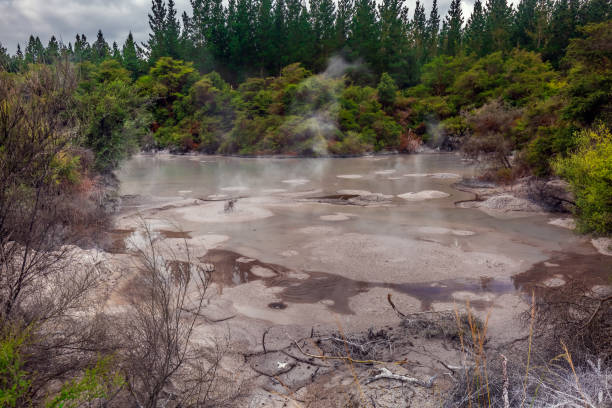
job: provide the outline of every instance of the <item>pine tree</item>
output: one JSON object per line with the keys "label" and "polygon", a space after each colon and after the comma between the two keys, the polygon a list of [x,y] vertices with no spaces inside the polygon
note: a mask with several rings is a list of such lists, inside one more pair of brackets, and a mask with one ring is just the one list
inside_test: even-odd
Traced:
{"label": "pine tree", "polygon": [[196,61],[198,68],[202,69],[203,66],[202,59],[197,52],[204,48],[203,46],[199,49],[195,47],[194,36],[195,38],[194,26],[192,18],[184,11],[181,16],[182,24],[182,28],[179,40],[180,55],[186,60],[191,61]]}
{"label": "pine tree", "polygon": [[283,65],[288,65],[295,62],[301,62],[308,66],[313,62],[314,46],[314,34],[310,22],[310,17],[307,9],[301,0],[286,0],[286,20],[287,49],[283,54]]}
{"label": "pine tree", "polygon": [[45,55],[46,53],[46,58],[49,62],[53,62],[54,61],[58,58],[60,54],[59,49],[60,48],[55,36],[51,36],[51,37],[46,48]]}
{"label": "pine tree", "polygon": [[325,63],[329,57],[335,45],[335,31],[334,24],[336,19],[335,10],[335,4],[333,0],[311,0],[311,5],[312,27],[316,43],[316,51],[318,59],[322,62]]}
{"label": "pine tree", "polygon": [[250,66],[251,61],[255,59],[254,50],[253,14],[252,3],[248,0],[230,0],[228,11],[228,46],[229,66],[236,72],[243,74],[243,69]]}
{"label": "pine tree", "polygon": [[378,62],[378,57],[380,34],[380,27],[378,23],[377,14],[374,0],[356,0],[351,27],[351,34],[348,41],[354,58],[364,58],[371,66],[376,66]]}
{"label": "pine tree", "polygon": [[9,70],[12,72],[19,72],[23,69],[24,63],[24,56],[19,43],[18,42],[16,52],[15,54],[11,59]]}
{"label": "pine tree", "polygon": [[430,58],[434,57],[437,53],[438,43],[438,39],[440,27],[440,18],[438,10],[437,0],[433,0],[432,7],[429,18],[427,22],[427,52]]}
{"label": "pine tree", "polygon": [[460,51],[462,38],[462,31],[463,19],[461,5],[461,0],[451,0],[450,7],[446,19],[445,48],[445,53],[448,55],[455,56]]}
{"label": "pine tree", "polygon": [[122,63],[122,58],[121,53],[118,46],[117,42],[113,42],[112,47],[112,58],[120,63]]}
{"label": "pine tree", "polygon": [[480,0],[475,1],[472,14],[468,20],[465,30],[465,47],[468,53],[474,53],[479,56],[484,55],[484,42],[486,22],[483,8]]}
{"label": "pine tree", "polygon": [[38,62],[37,60],[36,45],[36,41],[33,35],[30,35],[27,46],[26,45],[25,52],[25,62],[29,64],[30,63],[34,63]]}
{"label": "pine tree", "polygon": [[255,33],[256,48],[256,52],[258,60],[258,67],[263,71],[270,72],[274,70],[275,63],[274,59],[276,55],[277,51],[274,46],[273,38],[274,22],[272,4],[272,0],[261,0],[258,4]]}
{"label": "pine tree", "polygon": [[135,43],[133,37],[132,33],[130,32],[122,48],[122,56],[123,66],[130,72],[133,79],[137,78],[141,72],[141,68],[142,64],[138,57],[137,48]]}
{"label": "pine tree", "polygon": [[96,41],[92,45],[92,56],[94,61],[98,62],[102,61],[109,57],[110,52],[110,48],[107,43],[101,30],[98,30],[97,37]]}
{"label": "pine tree", "polygon": [[47,62],[45,56],[45,49],[39,37],[40,36],[36,36],[35,41],[35,61],[42,64]]}
{"label": "pine tree", "polygon": [[89,59],[91,50],[85,34],[81,34],[80,37],[77,33],[74,48],[74,60],[77,62],[81,62]]}
{"label": "pine tree", "polygon": [[227,41],[226,13],[221,0],[191,0],[193,11],[192,16],[189,20],[188,24],[184,23],[183,30],[188,32],[184,35],[189,38],[193,49],[192,53],[198,67],[206,71],[213,68],[215,62],[219,64],[225,64],[228,50]]}
{"label": "pine tree", "polygon": [[228,49],[227,51],[228,33],[226,23],[227,14],[222,3],[223,0],[212,0],[209,23],[209,28],[206,32],[207,47],[210,53],[218,60],[222,61],[227,58]]}
{"label": "pine tree", "polygon": [[380,36],[377,72],[388,72],[401,86],[405,86],[415,80],[414,59],[414,55],[411,51],[408,37],[409,25],[408,10],[404,5],[404,0],[383,0],[379,6],[380,26]]}
{"label": "pine tree", "polygon": [[150,64],[154,64],[160,57],[167,55],[165,38],[166,18],[166,14],[167,14],[165,2],[162,0],[152,0],[151,11],[148,15],[149,25],[151,31],[147,45],[149,56],[149,60]]}
{"label": "pine tree", "polygon": [[1,42],[0,43],[0,71],[4,70],[7,71],[9,70],[11,61],[10,55],[7,53],[7,49],[3,46]]}
{"label": "pine tree", "polygon": [[512,45],[530,50],[536,50],[533,32],[535,34],[538,21],[537,10],[537,6],[538,0],[521,0],[518,5],[513,17],[512,30]]}
{"label": "pine tree", "polygon": [[287,42],[287,29],[286,16],[287,12],[284,0],[276,0],[274,6],[273,17],[274,23],[272,35],[271,39],[274,45],[275,56],[273,64],[275,73],[280,73],[280,69],[282,68],[282,58]]}
{"label": "pine tree", "polygon": [[484,45],[486,52],[505,51],[510,48],[510,37],[512,18],[512,7],[508,5],[507,0],[487,0],[486,11],[485,15],[486,17],[485,36]]}
{"label": "pine tree", "polygon": [[570,39],[576,35],[578,22],[578,5],[577,0],[559,0],[554,4],[547,29],[548,33],[548,40],[543,51],[543,57],[551,62],[553,66],[557,66],[564,55],[565,51]]}
{"label": "pine tree", "polygon": [[167,0],[166,17],[164,25],[163,32],[165,55],[177,59],[181,57],[180,46],[180,25],[177,16],[177,12],[174,0]]}
{"label": "pine tree", "polygon": [[410,39],[415,59],[415,69],[418,78],[420,69],[427,61],[428,56],[426,51],[427,37],[427,22],[424,5],[418,0],[416,0],[415,9],[410,29]]}
{"label": "pine tree", "polygon": [[584,1],[580,10],[580,25],[585,25],[591,23],[597,23],[606,21],[612,19],[612,0],[590,0],[588,1]]}
{"label": "pine tree", "polygon": [[336,36],[335,47],[337,49],[341,49],[345,46],[350,34],[350,30],[351,24],[354,8],[353,0],[338,0],[338,7],[336,15],[335,28],[335,38]]}

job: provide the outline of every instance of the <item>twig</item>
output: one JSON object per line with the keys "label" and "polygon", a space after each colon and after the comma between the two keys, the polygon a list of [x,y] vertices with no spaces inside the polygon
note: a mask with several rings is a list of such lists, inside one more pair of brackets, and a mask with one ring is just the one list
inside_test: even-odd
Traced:
{"label": "twig", "polygon": [[265,330],[262,335],[262,344],[263,352],[266,353],[267,353],[265,345],[265,338],[269,330],[269,328]]}
{"label": "twig", "polygon": [[387,379],[394,380],[417,385],[427,388],[431,388],[433,385],[433,383],[438,376],[438,374],[434,375],[427,381],[423,381],[416,378],[410,377],[394,374],[391,371],[384,367],[380,367],[380,374],[366,380],[365,383],[366,384],[383,379]]}
{"label": "twig", "polygon": [[[333,356],[317,355],[309,353],[303,350],[303,349],[298,343],[298,342],[292,339],[292,340],[301,353],[309,357],[326,360],[338,360],[347,361],[352,363],[367,364],[389,364],[389,362],[380,361],[376,360],[357,360],[347,356]],[[401,364],[406,362],[404,359],[403,361],[395,362],[395,364]]]}
{"label": "twig", "polygon": [[309,365],[319,367],[328,368],[331,366],[320,364],[314,361],[310,361],[303,358],[298,357],[284,350],[280,350],[280,354],[281,353],[295,360],[303,363]]}
{"label": "twig", "polygon": [[612,300],[612,295],[607,297],[599,300],[599,304],[595,311],[591,314],[589,318],[586,322],[582,327],[582,329],[586,328],[592,321],[597,314],[601,309],[604,303],[609,301]]}
{"label": "twig", "polygon": [[504,408],[510,408],[508,391],[509,383],[507,372],[507,364],[508,360],[506,356],[502,354],[501,356],[502,358],[503,383],[503,394]]}
{"label": "twig", "polygon": [[392,294],[390,293],[388,293],[387,298],[388,302],[396,313],[397,313],[400,318],[406,318],[406,315],[398,310],[392,300]]}

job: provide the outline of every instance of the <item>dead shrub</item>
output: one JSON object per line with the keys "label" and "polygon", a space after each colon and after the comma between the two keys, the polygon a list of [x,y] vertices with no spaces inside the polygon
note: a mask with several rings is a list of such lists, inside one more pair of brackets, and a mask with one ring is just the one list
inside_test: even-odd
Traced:
{"label": "dead shrub", "polygon": [[520,110],[515,109],[508,107],[498,100],[486,104],[465,117],[470,130],[469,136],[462,148],[464,154],[470,158],[477,160],[483,161],[495,169],[501,168],[510,169],[512,168],[510,157],[515,146],[512,140],[511,133],[512,126],[521,114]]}

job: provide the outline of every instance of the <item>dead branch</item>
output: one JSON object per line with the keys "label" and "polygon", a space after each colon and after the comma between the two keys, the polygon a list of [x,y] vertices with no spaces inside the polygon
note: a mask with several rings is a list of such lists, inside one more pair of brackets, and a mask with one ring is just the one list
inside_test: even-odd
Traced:
{"label": "dead branch", "polygon": [[[389,362],[380,361],[376,360],[362,360],[354,359],[348,356],[333,356],[317,355],[309,353],[303,350],[303,349],[298,343],[298,342],[292,339],[292,340],[301,353],[309,357],[318,359],[327,360],[339,360],[351,363],[364,364],[389,364]],[[396,364],[401,364],[407,362],[404,360],[393,363]]]}
{"label": "dead branch", "polygon": [[394,374],[391,371],[384,367],[379,368],[380,373],[374,377],[370,378],[365,381],[365,385],[379,380],[386,379],[393,380],[416,385],[421,386],[425,388],[431,388],[435,380],[439,375],[437,374],[433,376],[427,381],[423,381],[416,378],[410,377]]}

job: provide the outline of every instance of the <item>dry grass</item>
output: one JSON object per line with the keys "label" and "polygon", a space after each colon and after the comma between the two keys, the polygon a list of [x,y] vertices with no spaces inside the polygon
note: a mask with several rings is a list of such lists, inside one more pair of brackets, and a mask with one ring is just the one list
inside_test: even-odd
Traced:
{"label": "dry grass", "polygon": [[[457,373],[455,385],[447,396],[444,406],[449,408],[478,407],[496,408],[523,407],[553,408],[560,407],[577,407],[600,408],[612,406],[612,368],[601,360],[583,353],[579,355],[580,365],[576,365],[574,356],[563,340],[556,344],[547,344],[547,348],[542,354],[535,354],[543,344],[534,340],[538,331],[537,302],[534,293],[529,314],[529,335],[520,351],[504,350],[504,355],[495,350],[488,350],[483,347],[486,334],[487,320],[481,329],[471,327],[469,332],[460,331],[464,370]],[[543,360],[541,356],[547,356],[551,350],[558,350],[559,354],[548,360]],[[471,345],[466,341],[466,337],[471,338]],[[468,309],[468,319],[473,315]]]}

